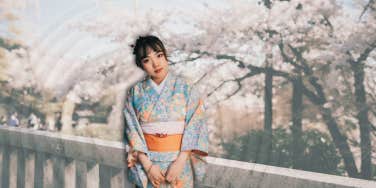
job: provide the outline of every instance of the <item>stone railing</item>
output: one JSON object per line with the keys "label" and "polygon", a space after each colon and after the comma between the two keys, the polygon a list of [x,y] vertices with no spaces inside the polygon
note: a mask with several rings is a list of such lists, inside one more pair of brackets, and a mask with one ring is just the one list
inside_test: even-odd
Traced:
{"label": "stone railing", "polygon": [[[130,187],[135,187],[127,181],[126,169],[124,163],[124,147],[122,143],[101,140],[41,131],[20,128],[6,127],[0,127],[0,188],[14,187],[57,188],[63,187],[76,188],[86,187],[91,188],[99,187],[101,188]],[[230,160],[219,158],[207,157],[209,166],[207,175],[199,187],[234,187],[238,188],[243,187],[267,188],[272,187],[285,188],[307,188],[324,188],[329,187],[333,188],[362,187],[376,188],[376,182],[337,176],[309,172],[263,165]]]}

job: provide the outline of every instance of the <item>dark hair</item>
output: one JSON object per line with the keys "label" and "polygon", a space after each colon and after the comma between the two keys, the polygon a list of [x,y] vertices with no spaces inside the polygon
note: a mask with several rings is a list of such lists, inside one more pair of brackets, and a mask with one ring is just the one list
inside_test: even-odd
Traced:
{"label": "dark hair", "polygon": [[162,42],[158,37],[151,35],[147,35],[145,36],[141,36],[136,40],[135,45],[130,46],[133,47],[133,54],[135,55],[135,59],[136,65],[142,69],[143,69],[141,60],[147,57],[147,48],[150,48],[156,52],[163,52],[164,55],[167,61],[167,55],[166,50]]}

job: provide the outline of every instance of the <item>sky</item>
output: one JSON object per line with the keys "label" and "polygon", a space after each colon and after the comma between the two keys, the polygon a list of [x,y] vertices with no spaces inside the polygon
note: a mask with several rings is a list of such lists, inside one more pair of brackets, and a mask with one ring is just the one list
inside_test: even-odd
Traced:
{"label": "sky", "polygon": [[[21,18],[17,26],[22,30],[21,40],[25,42],[28,46],[37,47],[42,51],[47,51],[53,55],[53,54],[70,59],[90,59],[100,55],[114,50],[118,48],[120,44],[113,43],[108,39],[98,38],[90,34],[83,32],[70,30],[66,27],[68,23],[85,19],[89,19],[97,16],[106,11],[110,8],[133,12],[136,16],[140,11],[150,11],[150,9],[159,10],[166,10],[177,9],[200,12],[205,9],[205,6],[218,7],[226,7],[226,0],[197,0],[193,1],[179,0],[86,0],[26,0],[26,4],[20,13]],[[353,5],[351,0],[342,0],[350,12]]]}
{"label": "sky", "polygon": [[21,12],[21,18],[17,27],[20,27],[23,32],[21,38],[28,46],[39,47],[42,51],[47,50],[52,54],[61,54],[68,59],[72,58],[89,59],[119,48],[119,45],[109,41],[109,39],[100,39],[88,33],[78,31],[74,31],[67,29],[66,25],[71,22],[86,19],[97,16],[111,8],[134,12],[135,15],[142,11],[147,11],[151,9],[158,10],[183,9],[188,9],[194,11],[205,8],[205,4],[220,6],[223,0],[200,0],[192,1],[176,0],[172,1],[164,0],[154,0],[152,1],[142,0],[55,0],[29,0],[25,7]]}

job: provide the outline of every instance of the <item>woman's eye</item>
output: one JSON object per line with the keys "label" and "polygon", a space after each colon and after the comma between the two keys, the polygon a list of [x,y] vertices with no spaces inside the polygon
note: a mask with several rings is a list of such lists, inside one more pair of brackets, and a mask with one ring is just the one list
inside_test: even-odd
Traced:
{"label": "woman's eye", "polygon": [[157,57],[159,58],[163,57],[163,54],[158,54]]}
{"label": "woman's eye", "polygon": [[143,61],[142,59],[142,63],[148,63],[149,60],[148,59],[144,59]]}

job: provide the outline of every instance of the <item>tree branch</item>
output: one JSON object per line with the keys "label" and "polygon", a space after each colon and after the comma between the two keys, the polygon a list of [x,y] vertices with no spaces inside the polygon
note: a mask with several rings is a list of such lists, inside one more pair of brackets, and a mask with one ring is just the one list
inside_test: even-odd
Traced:
{"label": "tree branch", "polygon": [[322,103],[321,100],[314,92],[310,90],[303,84],[302,85],[302,90],[305,96],[306,95],[314,104],[319,105],[323,104]]}
{"label": "tree branch", "polygon": [[265,73],[267,69],[271,69],[270,70],[273,74],[273,76],[283,77],[289,80],[293,80],[292,79],[289,73],[271,68],[260,67],[252,65],[249,65],[245,66],[245,63],[241,60],[237,59],[235,56],[220,54],[214,54],[207,52],[195,51],[201,53],[202,53],[209,56],[215,57],[216,59],[223,60],[230,60],[236,63],[238,63],[238,67],[242,68],[246,68],[253,72],[252,74],[256,74]]}
{"label": "tree branch", "polygon": [[[309,75],[309,81],[313,87],[314,87],[317,94],[317,95],[313,92],[311,91],[303,85],[303,90],[304,94],[314,102],[318,104],[323,104],[325,101],[325,94],[324,94],[322,86],[318,83],[318,78],[313,75],[313,71],[312,70],[308,65],[306,61],[303,57],[302,54],[303,52],[289,44],[288,45],[289,47],[297,58],[297,61],[301,62],[302,65],[299,65],[296,63],[291,64],[293,65],[300,70],[302,70],[308,77]],[[284,50],[280,48],[282,54],[283,52],[284,54]],[[293,58],[288,58],[291,59]]]}
{"label": "tree branch", "polygon": [[365,7],[363,9],[358,19],[361,20],[361,19],[365,13],[368,9],[369,8],[371,7],[374,2],[374,0],[369,0]]}
{"label": "tree branch", "polygon": [[200,82],[202,81],[200,80],[202,80],[208,75],[221,66],[225,64],[225,62],[220,64],[219,64],[215,66],[211,69],[210,70],[210,71],[204,73],[193,85],[195,85]]}
{"label": "tree branch", "polygon": [[315,76],[310,76],[309,79],[309,81],[313,87],[314,87],[317,94],[318,100],[319,98],[320,103],[324,103],[326,99],[325,98],[325,94],[324,94],[322,86],[318,83],[318,78],[314,77]]}
{"label": "tree branch", "polygon": [[369,55],[376,47],[376,41],[374,41],[371,45],[362,52],[358,58],[358,59],[355,60],[354,56],[352,54],[348,49],[346,52],[346,53],[349,57],[348,63],[349,61],[350,65],[354,65],[358,63],[361,63],[367,59]]}
{"label": "tree branch", "polygon": [[318,104],[323,104],[325,101],[325,94],[324,94],[322,86],[318,83],[318,78],[313,75],[313,73],[312,69],[308,66],[307,62],[302,55],[302,51],[297,48],[296,48],[289,44],[287,44],[288,46],[292,51],[296,58],[302,65],[300,65],[293,60],[293,58],[287,56],[285,53],[282,42],[281,44],[280,42],[279,46],[282,57],[287,60],[294,66],[299,70],[302,70],[308,77],[309,75],[309,81],[314,88],[316,92],[318,94],[315,94],[315,92],[311,91],[306,87],[305,87],[303,83],[303,90],[304,94],[314,102]]}
{"label": "tree branch", "polygon": [[313,72],[302,55],[303,51],[298,49],[298,48],[293,47],[291,44],[288,44],[289,47],[292,51],[297,59],[297,61],[298,61],[302,64],[301,67],[303,69],[304,73],[306,73],[308,75],[312,75],[313,73]]}
{"label": "tree branch", "polygon": [[282,39],[279,44],[278,45],[278,46],[280,50],[280,52],[284,61],[284,62],[288,63],[292,65],[299,70],[304,70],[304,67],[303,67],[295,62],[292,57],[289,57],[286,53],[284,49],[284,45]]}
{"label": "tree branch", "polygon": [[329,27],[332,32],[333,30],[333,26],[328,17],[324,15],[322,15],[324,19],[324,20],[327,24]]}
{"label": "tree branch", "polygon": [[215,54],[204,51],[202,51],[198,50],[193,52],[204,55],[211,56],[217,59],[222,60],[230,60],[236,63],[238,63],[238,67],[241,68],[245,68],[245,63],[242,61],[238,59],[234,56],[229,55],[225,54]]}
{"label": "tree branch", "polygon": [[231,97],[237,93],[241,88],[241,81],[243,81],[245,79],[256,75],[260,73],[257,72],[250,72],[241,77],[233,79],[223,81],[223,82],[216,87],[213,91],[209,92],[207,96],[209,97],[215,92],[223,86],[224,86],[225,83],[230,82],[237,82],[238,86],[238,88],[233,92],[225,98],[225,100]]}
{"label": "tree branch", "polygon": [[[371,130],[372,134],[374,134],[375,137],[376,135],[376,126],[372,123],[370,121],[370,126],[372,130],[372,132]],[[371,108],[372,109],[370,109],[374,116],[376,116],[376,111],[375,110]]]}
{"label": "tree branch", "polygon": [[[230,98],[231,97],[237,93],[241,88],[241,81],[245,79],[261,73],[266,73],[266,71],[270,71],[273,75],[274,76],[286,78],[288,80],[292,81],[293,79],[290,75],[289,73],[282,71],[273,69],[272,67],[260,67],[252,65],[249,65],[245,66],[245,63],[241,60],[238,59],[234,56],[223,54],[215,54],[204,51],[199,51],[200,50],[193,52],[201,54],[200,56],[204,55],[211,56],[219,60],[229,60],[233,62],[238,63],[238,67],[242,68],[246,68],[251,72],[249,72],[245,75],[239,78],[232,79],[224,81],[220,84],[212,91],[206,95],[209,97],[215,92],[222,87],[225,83],[230,82],[237,82],[238,88],[231,94],[226,97],[226,99]],[[206,72],[199,80],[199,81],[208,75]]]}
{"label": "tree branch", "polygon": [[[187,62],[191,62],[201,58],[206,54],[200,54],[196,57],[189,57],[186,59],[179,61],[177,61],[175,62],[169,59],[169,62],[171,62],[170,65],[174,65]],[[190,55],[191,56],[193,53],[190,54]]]}
{"label": "tree branch", "polygon": [[364,50],[364,51],[359,57],[356,62],[359,63],[360,63],[366,60],[371,52],[376,48],[376,41],[374,41],[369,47]]}

